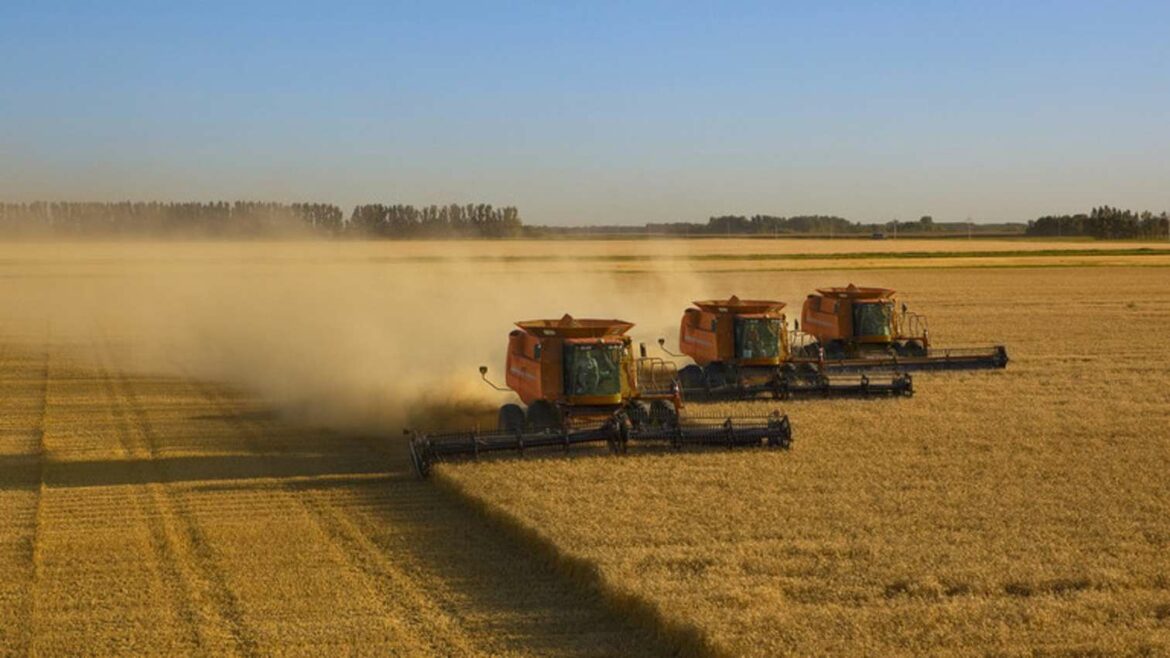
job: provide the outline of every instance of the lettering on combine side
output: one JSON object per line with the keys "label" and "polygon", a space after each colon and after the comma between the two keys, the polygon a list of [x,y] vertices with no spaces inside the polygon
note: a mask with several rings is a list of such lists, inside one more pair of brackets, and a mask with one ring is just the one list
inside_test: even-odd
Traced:
{"label": "lettering on combine side", "polygon": [[510,369],[511,373],[519,377],[530,380],[536,380],[536,376],[522,368],[513,365]]}
{"label": "lettering on combine side", "polygon": [[835,327],[835,323],[813,317],[805,318],[804,324],[812,324],[821,326],[831,328]]}

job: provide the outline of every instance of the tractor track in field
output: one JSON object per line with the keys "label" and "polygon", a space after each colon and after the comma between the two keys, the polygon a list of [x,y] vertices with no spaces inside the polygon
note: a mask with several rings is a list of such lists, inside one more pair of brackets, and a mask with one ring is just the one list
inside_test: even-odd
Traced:
{"label": "tractor track in field", "polygon": [[[17,510],[5,509],[7,515],[4,544],[19,556],[14,560],[19,566],[18,572],[9,574],[13,591],[8,597],[0,590],[0,612],[12,616],[6,625],[13,633],[0,635],[0,651],[13,654],[30,653],[35,632],[36,612],[35,588],[40,576],[39,541],[44,493],[44,475],[45,435],[48,399],[50,355],[47,349],[42,356],[37,384],[38,392],[33,398],[30,411],[35,418],[34,425],[26,431],[14,456],[18,461],[4,479],[15,485],[3,492],[7,496],[24,498]],[[6,343],[0,349],[0,364],[7,372],[12,360],[12,352]],[[4,400],[6,406],[13,399],[22,399],[18,395]],[[12,410],[5,409],[6,415]]]}
{"label": "tractor track in field", "polygon": [[[189,376],[182,378],[218,411],[218,416],[232,428],[247,450],[261,454],[327,449],[317,457],[325,465],[318,476],[291,478],[275,473],[263,483],[265,490],[277,490],[300,506],[339,560],[381,609],[380,615],[401,620],[398,630],[410,641],[406,646],[423,655],[475,655],[498,653],[537,655],[585,654],[590,655],[661,655],[664,650],[640,627],[632,626],[621,616],[554,570],[532,558],[522,544],[513,542],[473,510],[413,475],[405,451],[397,453],[369,436],[337,435],[312,432],[310,436],[285,435],[286,428],[264,417],[243,411],[221,388]],[[515,570],[499,564],[500,572],[476,563],[502,559],[528,566]],[[479,554],[468,554],[465,542]]]}
{"label": "tractor track in field", "polygon": [[211,548],[180,494],[166,485],[167,473],[157,458],[159,454],[158,440],[149,421],[141,407],[132,382],[121,370],[110,368],[107,341],[99,371],[122,447],[127,456],[135,459],[134,466],[143,483],[137,502],[149,528],[159,578],[163,581],[163,590],[172,592],[172,603],[179,619],[187,625],[188,638],[194,647],[223,647],[222,640],[227,639],[237,654],[256,655],[259,650],[243,621],[238,602],[223,573],[217,568]]}
{"label": "tractor track in field", "polygon": [[40,412],[36,427],[32,432],[33,442],[32,448],[37,460],[37,476],[38,480],[35,490],[35,503],[28,557],[31,568],[31,586],[27,589],[26,616],[28,622],[24,630],[26,647],[31,650],[32,640],[35,636],[38,616],[37,611],[36,587],[42,576],[40,538],[43,521],[44,503],[46,495],[45,484],[47,452],[45,438],[47,426],[49,390],[51,378],[51,354],[46,348],[44,355],[40,401]]}
{"label": "tractor track in field", "polygon": [[[290,502],[300,508],[328,541],[337,556],[361,582],[361,586],[377,601],[383,619],[409,619],[409,624],[398,624],[394,631],[408,636],[412,647],[437,655],[468,655],[476,653],[475,649],[460,640],[462,634],[454,631],[457,625],[449,615],[422,594],[427,589],[391,559],[381,545],[335,505],[319,490],[282,480],[278,488]],[[211,385],[188,376],[183,380],[219,412],[220,418],[235,430],[247,449],[256,454],[265,454],[261,439],[265,430],[263,424],[244,415]],[[380,456],[371,447],[370,456],[375,459]],[[272,478],[279,478],[279,473],[270,472]]]}

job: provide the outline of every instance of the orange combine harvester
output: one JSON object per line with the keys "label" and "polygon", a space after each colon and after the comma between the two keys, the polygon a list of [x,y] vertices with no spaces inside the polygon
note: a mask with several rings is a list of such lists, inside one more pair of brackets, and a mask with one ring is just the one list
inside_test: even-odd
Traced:
{"label": "orange combine harvester", "polygon": [[[684,312],[680,325],[679,350],[696,362],[681,369],[678,378],[684,396],[689,399],[745,399],[762,396],[784,399],[797,396],[825,397],[844,396],[909,396],[914,393],[911,377],[905,374],[843,375],[827,376],[818,360],[793,355],[790,345],[791,337],[783,311],[786,303],[772,300],[744,300],[732,295],[729,299],[697,301]],[[665,351],[665,338],[658,341]]]}
{"label": "orange combine harvester", "polygon": [[629,443],[658,443],[678,448],[689,445],[737,447],[766,445],[788,449],[791,443],[791,429],[787,416],[774,412],[769,416],[752,419],[683,417],[676,367],[663,359],[645,356],[644,346],[636,358],[631,338],[626,334],[634,324],[619,320],[579,319],[566,315],[559,320],[520,321],[508,337],[505,388],[488,382],[486,366],[479,369],[484,380],[498,390],[514,392],[522,402],[501,405],[495,430],[432,434],[412,432],[411,455],[415,471],[424,478],[435,462],[498,452],[569,448],[577,444],[604,443],[614,452],[623,453]]}
{"label": "orange combine harvester", "polygon": [[966,348],[940,348],[932,346],[925,316],[909,311],[906,305],[897,303],[894,290],[882,288],[866,288],[849,285],[845,287],[821,288],[806,298],[803,305],[800,327],[807,340],[799,351],[805,359],[822,361],[826,371],[861,371],[873,368],[895,368],[899,370],[1005,368],[1008,362],[1006,347],[1002,345]]}

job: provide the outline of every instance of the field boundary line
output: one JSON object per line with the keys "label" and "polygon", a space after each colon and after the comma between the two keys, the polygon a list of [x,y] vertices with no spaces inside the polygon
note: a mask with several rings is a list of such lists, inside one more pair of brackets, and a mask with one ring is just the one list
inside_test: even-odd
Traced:
{"label": "field boundary line", "polygon": [[790,253],[759,252],[739,253],[633,254],[535,255],[482,255],[459,258],[435,255],[417,256],[379,256],[368,258],[372,262],[390,264],[443,264],[457,262],[509,264],[564,262],[598,263],[685,262],[718,262],[879,260],[912,260],[969,258],[973,259],[1030,257],[1038,258],[1087,257],[1137,257],[1170,255],[1170,249],[1164,242],[1154,246],[1110,248],[1030,249],[1011,249],[999,250],[977,249],[966,250],[874,251],[807,253],[796,252]]}
{"label": "field boundary line", "polygon": [[483,516],[523,546],[531,547],[530,553],[549,564],[555,570],[586,591],[593,593],[619,617],[627,619],[651,632],[656,640],[663,643],[671,654],[683,656],[705,656],[722,657],[730,655],[716,647],[704,632],[694,626],[670,620],[661,609],[645,598],[615,586],[608,581],[595,563],[584,558],[567,554],[546,535],[509,512],[503,510],[468,492],[456,482],[448,478],[438,469],[430,476],[439,491]]}

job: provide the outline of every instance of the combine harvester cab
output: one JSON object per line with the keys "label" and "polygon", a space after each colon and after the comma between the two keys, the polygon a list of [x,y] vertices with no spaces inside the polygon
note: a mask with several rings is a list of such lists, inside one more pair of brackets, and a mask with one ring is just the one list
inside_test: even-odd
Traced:
{"label": "combine harvester cab", "polygon": [[892,289],[858,287],[851,284],[846,287],[821,288],[806,298],[803,305],[800,328],[804,331],[796,335],[802,344],[795,350],[806,363],[820,363],[827,372],[860,372],[877,368],[895,368],[903,370],[1004,368],[1008,362],[1006,347],[1002,345],[964,348],[937,348],[931,344],[925,316],[910,312],[904,304],[899,305]]}
{"label": "combine harvester cab", "polygon": [[[895,373],[827,376],[820,364],[813,360],[793,361],[783,302],[767,300],[743,300],[733,295],[730,299],[697,301],[685,311],[680,325],[679,342],[681,352],[696,362],[679,370],[679,380],[684,398],[701,400],[748,399],[764,396],[779,399],[798,397],[830,397],[909,396],[914,393],[910,375]],[[665,351],[665,339],[658,341]]]}
{"label": "combine harvester cab", "polygon": [[506,451],[523,452],[540,449],[568,450],[577,444],[607,444],[612,452],[624,454],[629,444],[656,443],[678,448],[691,445],[735,447],[764,445],[788,449],[791,443],[791,429],[787,416],[774,412],[770,417],[750,419],[689,417],[681,415],[682,403],[675,366],[663,359],[645,356],[645,347],[640,347],[641,356],[635,358],[631,338],[625,334],[634,324],[618,320],[578,319],[566,315],[559,320],[521,321],[509,335],[506,368],[506,387],[495,386],[487,378],[487,367],[479,368],[484,381],[498,390],[514,392],[523,403],[501,405],[495,430],[432,434],[410,431],[412,463],[418,475],[425,478],[435,462]]}

